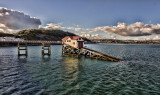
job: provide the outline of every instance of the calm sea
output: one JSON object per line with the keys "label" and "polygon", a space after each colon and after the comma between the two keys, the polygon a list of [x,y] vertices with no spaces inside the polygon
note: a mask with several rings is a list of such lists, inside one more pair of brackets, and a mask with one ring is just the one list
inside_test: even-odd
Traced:
{"label": "calm sea", "polygon": [[17,47],[0,47],[0,95],[160,95],[160,45],[142,45],[136,44],[138,45],[120,44],[90,44],[84,46],[88,46],[87,47],[112,56],[120,58],[126,60],[122,62],[110,62],[87,58],[83,57],[71,56],[62,56],[61,51],[61,45],[52,45],[51,48],[52,49],[50,58],[46,56],[44,57],[41,56],[41,46],[28,46],[28,58],[23,57],[17,58]]}

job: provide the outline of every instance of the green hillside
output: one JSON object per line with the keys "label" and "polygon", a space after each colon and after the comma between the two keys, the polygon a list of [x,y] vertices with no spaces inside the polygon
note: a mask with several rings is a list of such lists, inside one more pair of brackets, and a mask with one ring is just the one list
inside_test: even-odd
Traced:
{"label": "green hillside", "polygon": [[27,30],[18,31],[20,32],[16,33],[15,37],[16,36],[17,37],[24,38],[26,40],[48,40],[61,41],[62,38],[66,36],[77,36],[75,34],[68,32],[66,32],[62,30],[58,30],[50,29],[52,30],[38,29],[29,29]]}

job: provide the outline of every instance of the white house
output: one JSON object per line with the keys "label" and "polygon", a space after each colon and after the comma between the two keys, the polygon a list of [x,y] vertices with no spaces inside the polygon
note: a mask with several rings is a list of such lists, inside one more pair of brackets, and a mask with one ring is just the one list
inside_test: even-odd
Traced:
{"label": "white house", "polygon": [[84,40],[79,36],[66,36],[68,37],[64,37],[62,40],[62,43],[65,44],[69,45],[76,48],[83,48],[84,42]]}

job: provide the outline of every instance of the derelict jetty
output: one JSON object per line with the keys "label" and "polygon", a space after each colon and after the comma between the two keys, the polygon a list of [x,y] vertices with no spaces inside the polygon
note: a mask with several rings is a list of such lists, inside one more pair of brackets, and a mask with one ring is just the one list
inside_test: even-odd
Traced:
{"label": "derelict jetty", "polygon": [[83,47],[84,43],[84,41],[81,37],[77,36],[69,36],[62,39],[62,46],[63,44],[62,49],[62,54],[77,55],[81,55],[83,56],[92,58],[102,60],[108,61],[119,62],[123,60],[107,55],[102,53],[101,53],[97,51],[86,48]]}
{"label": "derelict jetty", "polygon": [[89,49],[84,47],[84,42],[83,38],[82,38],[79,36],[67,36],[62,39],[62,42],[56,41],[0,41],[0,44],[7,44],[5,45],[12,44],[18,44],[18,56],[26,56],[27,58],[28,54],[28,50],[27,48],[28,44],[41,44],[42,48],[41,52],[42,56],[48,55],[49,57],[51,54],[51,46],[49,45],[54,44],[62,44],[62,54],[66,54],[73,55],[81,56],[81,55],[83,56],[92,58],[106,61],[110,61],[117,62],[122,61],[121,59],[110,56],[99,52],[94,50]]}

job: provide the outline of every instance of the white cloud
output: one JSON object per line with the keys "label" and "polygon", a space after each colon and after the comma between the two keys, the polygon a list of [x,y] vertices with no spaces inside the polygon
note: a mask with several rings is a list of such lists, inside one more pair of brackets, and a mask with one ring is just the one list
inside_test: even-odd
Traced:
{"label": "white cloud", "polygon": [[0,32],[4,32],[4,30],[2,29],[0,29]]}
{"label": "white cloud", "polygon": [[73,27],[65,27],[65,29],[72,30],[76,29]]}
{"label": "white cloud", "polygon": [[116,39],[116,36],[114,35],[109,36],[114,39]]}
{"label": "white cloud", "polygon": [[109,33],[110,31],[110,33],[114,33],[122,36],[143,36],[155,34],[160,34],[160,24],[155,25],[151,24],[145,24],[141,22],[138,22],[128,25],[125,23],[118,23],[117,26],[107,26],[97,27],[92,30],[93,31],[101,31]]}
{"label": "white cloud", "polygon": [[0,23],[0,28],[2,28],[7,27],[5,25]]}
{"label": "white cloud", "polygon": [[80,28],[75,28],[75,31],[82,31],[84,29]]}
{"label": "white cloud", "polygon": [[5,15],[10,15],[9,12],[6,12]]}
{"label": "white cloud", "polygon": [[50,29],[55,29],[62,28],[60,25],[51,23],[50,24],[46,24],[48,25],[43,28]]}
{"label": "white cloud", "polygon": [[99,34],[83,34],[79,36],[84,37],[85,37],[89,39],[104,39],[105,37]]}
{"label": "white cloud", "polygon": [[42,28],[49,29],[64,29],[78,31],[82,31],[83,29],[84,28],[76,27],[64,27],[59,24],[49,23],[51,24],[46,24],[48,25]]}
{"label": "white cloud", "polygon": [[160,36],[156,36],[152,39],[155,40],[160,40]]}
{"label": "white cloud", "polygon": [[81,34],[87,34],[87,32],[81,32]]}
{"label": "white cloud", "polygon": [[35,29],[40,27],[38,26],[42,24],[41,23],[40,19],[34,18],[36,17],[31,17],[28,15],[22,12],[13,10],[14,9],[0,8],[0,29],[4,31],[2,32],[10,33],[14,33],[19,30],[26,29]]}
{"label": "white cloud", "polygon": [[0,13],[0,16],[3,16],[3,13]]}
{"label": "white cloud", "polygon": [[46,28],[55,29],[64,29],[64,30],[66,29],[70,31],[71,30],[77,32],[79,31],[78,35],[79,33],[81,36],[85,36],[89,38],[92,37],[92,38],[96,36],[92,33],[95,32],[96,32],[98,33],[96,34],[100,34],[97,32],[103,32],[107,33],[106,34],[106,37],[105,36],[105,35],[100,35],[95,37],[98,38],[104,38],[108,37],[109,38],[116,39],[120,39],[118,38],[123,39],[123,38],[126,39],[133,39],[144,40],[153,39],[149,36],[155,34],[160,34],[160,24],[155,24],[157,25],[151,24],[145,24],[141,22],[136,22],[132,24],[127,25],[129,24],[123,23],[117,23],[117,25],[115,26],[104,26],[92,28],[82,28],[78,26],[80,25],[73,25],[77,27],[65,27],[61,25],[51,23],[46,25],[48,26],[44,27]]}

